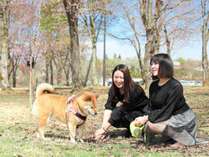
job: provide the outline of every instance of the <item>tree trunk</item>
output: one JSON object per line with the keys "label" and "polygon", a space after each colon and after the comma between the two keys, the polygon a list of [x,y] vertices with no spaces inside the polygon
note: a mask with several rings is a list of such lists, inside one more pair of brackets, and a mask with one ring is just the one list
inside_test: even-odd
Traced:
{"label": "tree trunk", "polygon": [[[161,7],[160,9],[161,5],[162,2],[159,0],[160,1],[155,1],[155,6],[153,6],[153,1],[151,0],[139,0],[140,11],[142,22],[144,26],[146,34],[145,55],[144,53],[144,63],[145,81],[145,87],[146,89],[149,85],[151,80],[150,81],[149,71],[150,59],[155,53],[159,51],[160,45],[160,27],[158,23],[160,21],[158,21],[161,15],[161,11],[160,13]],[[155,11],[154,15],[153,16],[153,11]]]}
{"label": "tree trunk", "polygon": [[59,85],[62,81],[61,82],[62,78],[62,68],[60,66],[56,66],[57,71],[56,69],[57,72],[55,73],[57,73],[56,80],[57,85]]}
{"label": "tree trunk", "polygon": [[165,39],[166,43],[166,50],[167,54],[171,55],[169,54],[171,54],[171,50],[170,41],[168,35],[166,26],[164,26]]}
{"label": "tree trunk", "polygon": [[[87,86],[86,85],[86,84],[89,78],[90,70],[91,72],[91,78],[90,76],[91,84],[94,85],[98,85],[98,81],[99,83],[97,76],[97,65],[96,67],[97,59],[97,53],[96,55],[97,50],[96,43],[97,43],[97,39],[99,32],[100,28],[101,28],[99,24],[99,27],[97,28],[96,29],[95,22],[95,15],[91,15],[90,13],[89,17],[85,16],[84,17],[84,21],[88,31],[90,37],[91,43],[91,47],[92,53],[89,64],[87,71],[87,73],[85,77],[85,82],[84,80],[83,85]],[[97,34],[96,32],[98,28],[98,32]],[[100,21],[100,24],[103,22],[101,21]]]}
{"label": "tree trunk", "polygon": [[150,63],[149,62],[151,57],[155,52],[155,50],[153,46],[153,38],[154,32],[153,27],[154,23],[153,25],[152,7],[152,0],[145,1],[141,0],[140,1],[140,11],[143,24],[145,28],[146,36],[145,52],[144,55],[144,64],[145,80],[144,79],[145,84],[145,88],[147,88],[149,85],[150,80],[149,75],[149,67]]}
{"label": "tree trunk", "polygon": [[128,12],[126,12],[126,16],[128,19],[129,24],[134,34],[134,39],[132,40],[133,39],[129,39],[129,40],[133,46],[136,52],[138,58],[139,68],[141,75],[142,78],[144,82],[146,81],[145,74],[144,66],[142,60],[141,51],[141,47],[140,40],[138,36],[138,32],[137,32],[136,28],[135,24],[136,25],[134,20],[130,17]]}
{"label": "tree trunk", "polygon": [[49,62],[50,72],[50,84],[52,84],[53,86],[54,82],[53,69],[53,65],[51,57],[50,60],[50,64]]}
{"label": "tree trunk", "polygon": [[86,86],[87,84],[90,72],[93,59],[93,54],[92,52],[91,56],[88,67],[87,71],[83,84],[83,86]]}
{"label": "tree trunk", "polygon": [[106,29],[107,25],[106,24],[107,20],[106,22],[107,18],[105,14],[104,17],[104,32],[103,41],[104,39],[103,44],[104,44],[103,47],[103,86],[105,86],[106,78]]}
{"label": "tree trunk", "polygon": [[208,44],[207,37],[207,26],[205,22],[202,27],[202,61],[203,77],[203,85],[205,86],[209,85],[209,70],[208,61],[207,46],[207,42]]}
{"label": "tree trunk", "polygon": [[162,28],[162,19],[160,22],[161,11],[161,7],[162,3],[161,5],[162,1],[160,0],[156,0],[155,3],[155,10],[153,22],[154,22],[154,33],[155,31],[153,45],[155,53],[158,53],[160,48],[160,32]]}
{"label": "tree trunk", "polygon": [[71,63],[72,79],[73,88],[79,88],[83,85],[81,84],[81,80],[80,69],[81,71],[80,58],[79,42],[78,29],[78,16],[80,1],[78,0],[63,0],[63,2],[65,9],[68,21],[69,27],[69,31],[71,39],[70,43],[71,59]]}
{"label": "tree trunk", "polygon": [[15,61],[13,59],[12,64],[12,86],[15,87],[16,87],[16,77],[17,69],[17,65]]}
{"label": "tree trunk", "polygon": [[13,87],[16,87],[16,69],[14,69],[13,74]]}
{"label": "tree trunk", "polygon": [[92,57],[93,55],[92,62],[92,71],[91,75],[92,74],[91,78],[92,82],[92,85],[98,85],[98,82],[96,70],[96,58],[97,60],[96,51],[96,35],[95,24],[94,17],[92,16],[90,16],[90,25],[91,29],[90,27],[91,32],[91,36],[92,50]]}
{"label": "tree trunk", "polygon": [[29,60],[29,103],[30,107],[32,107],[33,97],[33,84],[34,86],[33,81],[33,74],[32,59],[32,54],[31,56],[32,52],[31,52]]}
{"label": "tree trunk", "polygon": [[206,10],[206,1],[204,0],[201,1],[202,9],[202,16],[203,20],[202,29],[202,61],[203,77],[203,86],[208,86],[209,84],[209,66],[208,62],[207,45],[209,37],[209,29],[208,31],[209,23],[209,12],[207,11]]}
{"label": "tree trunk", "polygon": [[8,74],[8,56],[9,52],[7,51],[9,51],[8,46],[8,32],[9,22],[8,20],[9,16],[8,3],[6,0],[6,5],[4,6],[2,6],[1,11],[0,28],[1,32],[2,30],[1,35],[2,37],[1,42],[2,46],[1,55],[0,62],[1,60],[1,74],[3,78],[2,83],[3,88],[7,88],[11,85],[9,85]]}
{"label": "tree trunk", "polygon": [[70,84],[70,77],[69,76],[70,72],[71,71],[67,70],[65,72],[66,81],[66,85],[69,86]]}
{"label": "tree trunk", "polygon": [[49,81],[49,66],[47,58],[45,58],[45,82],[48,83]]}

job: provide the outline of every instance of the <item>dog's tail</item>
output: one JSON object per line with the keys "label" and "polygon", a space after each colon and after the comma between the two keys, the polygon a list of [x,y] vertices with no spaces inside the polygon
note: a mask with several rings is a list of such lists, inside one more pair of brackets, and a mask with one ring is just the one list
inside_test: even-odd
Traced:
{"label": "dog's tail", "polygon": [[45,83],[41,83],[41,84],[37,86],[36,93],[36,98],[41,95],[45,92],[50,93],[55,93],[55,91],[51,84]]}

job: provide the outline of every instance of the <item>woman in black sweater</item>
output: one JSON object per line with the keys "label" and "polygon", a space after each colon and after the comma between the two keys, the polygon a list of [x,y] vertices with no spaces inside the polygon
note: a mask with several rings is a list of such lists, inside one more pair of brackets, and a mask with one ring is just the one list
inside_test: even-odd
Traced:
{"label": "woman in black sweater", "polygon": [[112,126],[119,128],[125,128],[129,129],[130,122],[134,120],[136,117],[141,116],[147,114],[146,110],[147,108],[148,100],[143,89],[133,81],[130,75],[129,70],[127,66],[123,64],[118,64],[114,69],[112,73],[112,85],[109,90],[108,97],[107,101],[105,105],[105,109],[103,118],[103,122],[101,128],[96,131],[95,136],[96,140],[102,139],[104,138],[109,128]]}
{"label": "woman in black sweater", "polygon": [[[150,134],[160,134],[166,137],[173,139],[175,143],[171,146],[178,147],[184,145],[194,145],[196,142],[196,129],[197,131],[196,117],[195,115],[186,102],[183,93],[183,88],[180,82],[173,78],[173,63],[169,55],[165,54],[155,54],[151,59],[150,63],[152,76],[153,76],[154,80],[150,86],[149,91],[150,103],[148,116],[139,117],[135,119],[133,123],[138,124],[146,124],[145,134],[149,135]],[[146,142],[150,143],[149,142],[149,136],[147,136]]]}

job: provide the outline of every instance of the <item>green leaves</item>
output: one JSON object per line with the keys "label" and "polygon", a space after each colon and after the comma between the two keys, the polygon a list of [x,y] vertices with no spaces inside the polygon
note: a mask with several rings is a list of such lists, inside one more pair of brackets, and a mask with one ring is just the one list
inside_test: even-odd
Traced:
{"label": "green leaves", "polygon": [[46,32],[53,32],[60,28],[68,27],[67,26],[67,18],[65,14],[63,6],[60,0],[50,0],[49,2],[42,6],[41,10],[40,25],[41,31]]}

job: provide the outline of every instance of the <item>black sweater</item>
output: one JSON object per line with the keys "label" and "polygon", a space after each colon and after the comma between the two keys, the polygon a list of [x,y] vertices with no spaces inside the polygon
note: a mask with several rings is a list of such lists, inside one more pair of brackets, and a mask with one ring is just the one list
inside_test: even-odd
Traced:
{"label": "black sweater", "polygon": [[168,119],[173,115],[180,114],[184,112],[189,109],[189,107],[185,101],[185,99],[183,93],[183,88],[179,81],[173,78],[171,78],[167,83],[161,86],[158,85],[159,81],[160,80],[153,81],[151,85],[150,86],[149,92],[150,102],[150,107],[149,116],[149,121],[154,122],[159,122],[164,121]]}
{"label": "black sweater", "polygon": [[[147,112],[148,100],[147,96],[145,94],[143,89],[138,85],[134,83],[133,91],[132,89],[130,92],[128,102],[129,103],[125,104],[124,103],[120,108],[123,112],[140,111],[143,113],[145,113]],[[124,95],[122,95],[118,92],[119,93],[114,94],[113,89],[113,87],[111,87],[108,94],[108,98],[106,103],[105,105],[105,109],[113,110],[118,102],[122,102],[123,104],[124,97]]]}

